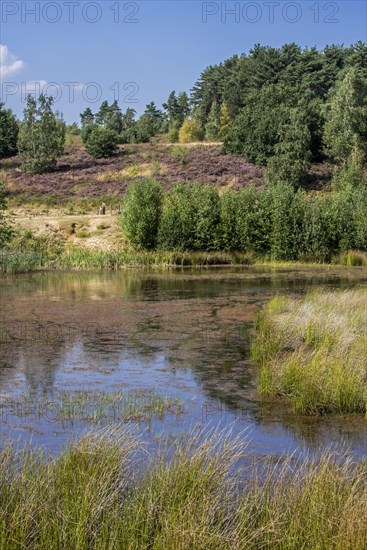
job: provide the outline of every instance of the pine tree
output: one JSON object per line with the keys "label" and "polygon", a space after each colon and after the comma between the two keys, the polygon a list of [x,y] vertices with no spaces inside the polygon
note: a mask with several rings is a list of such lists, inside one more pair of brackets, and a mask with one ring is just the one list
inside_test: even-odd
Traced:
{"label": "pine tree", "polygon": [[80,114],[81,124],[82,129],[86,126],[93,124],[94,124],[94,119],[95,119],[94,115],[89,107],[87,107],[84,112]]}
{"label": "pine tree", "polygon": [[99,126],[107,127],[106,126],[106,124],[108,120],[108,118],[110,114],[110,107],[107,101],[103,101],[98,111],[95,116],[95,123]]}

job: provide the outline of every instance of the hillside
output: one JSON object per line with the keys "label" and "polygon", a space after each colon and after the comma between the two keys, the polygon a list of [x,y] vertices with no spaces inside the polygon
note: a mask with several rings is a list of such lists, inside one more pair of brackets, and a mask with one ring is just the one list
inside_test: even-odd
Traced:
{"label": "hillside", "polygon": [[[238,189],[251,185],[258,187],[264,184],[265,168],[248,163],[240,156],[222,153],[222,145],[209,143],[177,145],[154,141],[147,144],[121,145],[116,156],[106,159],[94,159],[86,153],[83,146],[78,144],[66,145],[65,153],[59,160],[57,168],[54,172],[44,174],[32,175],[21,171],[18,156],[2,160],[0,165],[2,174],[5,178],[9,195],[9,207],[23,206],[29,204],[43,204],[49,206],[57,206],[84,203],[84,207],[88,209],[88,205],[94,209],[99,200],[117,206],[118,200],[122,197],[129,183],[139,178],[150,177],[160,182],[166,191],[179,181],[191,184],[195,182],[209,183],[224,190],[229,188]],[[312,190],[329,189],[330,170],[328,166],[314,165],[310,172],[307,187]]]}

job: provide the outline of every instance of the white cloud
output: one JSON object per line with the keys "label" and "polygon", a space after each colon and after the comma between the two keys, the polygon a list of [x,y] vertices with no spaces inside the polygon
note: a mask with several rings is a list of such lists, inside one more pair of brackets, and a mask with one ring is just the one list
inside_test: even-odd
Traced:
{"label": "white cloud", "polygon": [[0,44],[0,77],[2,78],[14,74],[19,71],[23,69],[25,65],[23,61],[19,60],[11,53],[6,45]]}

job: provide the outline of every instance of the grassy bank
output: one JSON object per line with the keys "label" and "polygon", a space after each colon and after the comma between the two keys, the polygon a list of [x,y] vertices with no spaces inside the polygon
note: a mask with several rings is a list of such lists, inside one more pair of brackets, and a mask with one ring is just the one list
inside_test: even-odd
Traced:
{"label": "grassy bank", "polygon": [[[27,249],[9,248],[0,251],[0,274],[11,274],[32,272],[46,270],[116,270],[131,267],[139,268],[160,267],[188,267],[256,265],[260,266],[289,267],[299,265],[310,266],[331,265],[318,262],[312,257],[306,258],[301,262],[274,262],[252,253],[228,252],[189,252],[143,251],[113,250],[109,251],[75,248],[66,249],[61,251],[59,246],[53,250],[52,246],[41,250],[31,248]],[[334,257],[332,263],[336,265],[367,267],[367,253],[352,251]]]}
{"label": "grassy bank", "polygon": [[367,293],[365,289],[354,290],[311,292],[303,300],[280,296],[271,300],[256,318],[257,336],[253,344],[252,351],[253,360],[261,366],[259,392],[265,395],[281,396],[291,399],[295,409],[300,412],[312,414],[329,413],[366,412],[367,392],[367,329],[366,325],[367,311]]}
{"label": "grassy bank", "polygon": [[59,253],[32,251],[19,251],[15,249],[4,250],[0,255],[0,273],[22,273],[43,270],[61,269],[82,270],[97,270],[101,269],[114,270],[129,267],[154,267],[187,266],[197,267],[215,265],[249,265],[255,262],[251,254],[239,253],[180,252],[151,251],[105,251],[74,248]]}
{"label": "grassy bank", "polygon": [[187,443],[178,444],[170,462],[161,455],[143,463],[138,458],[139,443],[127,433],[113,429],[98,435],[88,434],[52,461],[40,452],[29,450],[16,453],[11,447],[0,453],[0,547],[8,550],[25,548],[29,550],[65,548],[82,549],[215,549],[283,549],[313,548],[349,550],[367,548],[367,466],[344,457],[323,454],[318,460],[296,461],[293,457],[263,466],[261,477],[253,471],[241,486],[233,469],[245,452],[239,439],[231,441],[219,434],[212,434],[204,440],[197,434],[192,434]]}

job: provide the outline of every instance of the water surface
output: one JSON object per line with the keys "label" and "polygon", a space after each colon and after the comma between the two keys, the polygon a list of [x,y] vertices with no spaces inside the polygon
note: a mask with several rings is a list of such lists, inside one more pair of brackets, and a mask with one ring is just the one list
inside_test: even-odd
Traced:
{"label": "water surface", "polygon": [[180,406],[166,409],[161,416],[155,414],[133,419],[136,430],[153,443],[163,433],[175,438],[197,425],[231,426],[234,432],[245,430],[251,440],[250,451],[257,455],[279,455],[300,449],[312,452],[320,448],[343,445],[358,455],[367,455],[367,421],[360,415],[309,417],[294,414],[288,403],[280,400],[260,399],[256,392],[257,370],[249,360],[254,312],[277,293],[303,294],[311,287],[335,288],[367,285],[367,270],[362,268],[330,268],[315,269],[225,268],[191,269],[164,271],[124,271],[116,273],[42,273],[9,277],[1,280],[0,386],[1,408],[0,445],[10,439],[44,445],[53,452],[60,450],[71,436],[99,422],[126,421],[107,399],[108,419],[79,417],[60,418],[60,401],[75,403],[84,394],[92,411],[109,395],[120,395],[144,406],[152,396],[176,399]]}

